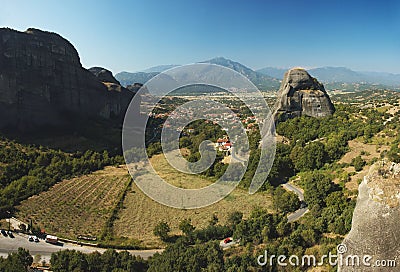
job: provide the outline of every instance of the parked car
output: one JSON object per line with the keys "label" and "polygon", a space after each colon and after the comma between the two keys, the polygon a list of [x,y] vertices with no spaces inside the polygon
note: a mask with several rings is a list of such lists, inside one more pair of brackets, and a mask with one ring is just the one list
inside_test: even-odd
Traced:
{"label": "parked car", "polygon": [[0,231],[3,236],[7,236],[7,232],[3,229],[0,230],[2,231]]}
{"label": "parked car", "polygon": [[28,238],[28,240],[29,242],[33,242],[34,240],[33,236],[29,235]]}
{"label": "parked car", "polygon": [[45,239],[45,240],[47,243],[56,244],[57,246],[58,242],[58,237],[51,235],[47,235]]}
{"label": "parked car", "polygon": [[39,240],[37,236],[33,236],[34,243],[35,241],[36,243],[40,241]]}
{"label": "parked car", "polygon": [[10,238],[14,238],[14,237],[13,233],[9,230],[7,233]]}

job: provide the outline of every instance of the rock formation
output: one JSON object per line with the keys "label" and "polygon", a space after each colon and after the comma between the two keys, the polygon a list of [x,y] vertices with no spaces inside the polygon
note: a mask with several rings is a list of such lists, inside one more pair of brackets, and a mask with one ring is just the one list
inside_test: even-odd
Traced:
{"label": "rock formation", "polygon": [[[359,186],[359,192],[356,206],[353,214],[351,230],[342,243],[347,247],[347,251],[343,255],[343,266],[339,268],[339,271],[399,271],[392,267],[384,267],[380,268],[374,265],[377,260],[383,260],[387,263],[391,260],[399,260],[400,254],[400,230],[398,226],[398,222],[400,217],[400,164],[391,163],[385,160],[376,163],[371,167],[368,174]],[[346,258],[357,255],[360,261],[360,266],[352,266],[350,261],[346,263]],[[373,258],[366,264],[370,263],[371,267],[363,264],[363,256],[369,255]]]}
{"label": "rock formation", "polygon": [[93,67],[88,69],[91,72],[102,82],[106,82],[113,83],[119,85],[121,85],[119,81],[116,80],[111,71],[101,67]]}
{"label": "rock formation", "polygon": [[[61,126],[65,124],[68,114],[78,115],[80,118],[91,117],[113,118],[122,116],[133,95],[129,90],[120,87],[119,83],[112,76],[109,71],[99,71],[98,78],[90,72],[82,67],[77,51],[71,43],[57,34],[29,28],[25,33],[6,28],[0,28],[0,128],[9,127],[27,131],[42,126]],[[112,84],[119,85],[111,88],[100,81],[113,79]]]}
{"label": "rock formation", "polygon": [[[98,80],[102,82],[109,92],[108,92],[106,105],[105,112],[106,116],[113,117],[122,117],[120,113],[124,113],[130,102],[134,94],[136,94],[142,85],[136,89],[132,89],[123,87],[118,80],[116,80],[111,71],[101,67],[93,67],[88,70],[95,75]],[[139,114],[139,104],[134,114]]]}
{"label": "rock formation", "polygon": [[278,101],[276,107],[275,119],[278,121],[282,121],[291,118],[304,115],[315,117],[323,117],[332,115],[335,110],[333,105],[329,97],[322,84],[308,74],[308,72],[300,68],[289,69],[285,74],[278,93]]}

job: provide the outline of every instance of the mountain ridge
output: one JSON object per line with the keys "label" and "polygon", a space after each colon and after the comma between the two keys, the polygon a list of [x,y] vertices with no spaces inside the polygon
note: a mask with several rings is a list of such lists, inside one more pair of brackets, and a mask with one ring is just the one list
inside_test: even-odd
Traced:
{"label": "mountain ridge", "polygon": [[[355,71],[346,67],[325,66],[309,69],[307,69],[310,74],[325,83],[346,83],[350,84],[359,83],[372,84],[385,85],[393,87],[400,87],[400,74],[388,73],[384,72],[364,71]],[[255,71],[271,76],[273,76],[279,79],[282,79],[284,74],[287,69],[278,68],[272,67],[264,67]]]}
{"label": "mountain ridge", "polygon": [[[212,59],[203,61],[197,63],[207,63],[219,65],[232,69],[236,71],[247,77],[254,84],[260,89],[265,90],[278,89],[280,84],[279,80],[275,78],[259,73],[238,62],[228,59],[221,57],[217,57]],[[133,73],[122,71],[124,72],[117,73],[115,77],[121,84],[125,86],[130,85],[135,83],[139,83],[143,84],[159,73],[160,72],[151,72],[147,73],[142,71]],[[146,70],[153,71],[160,68],[167,68],[163,71],[178,66],[176,65],[161,65],[159,66],[152,67]]]}
{"label": "mountain ridge", "polygon": [[[310,69],[306,69],[312,76],[317,78],[326,85],[327,90],[341,89],[353,91],[372,88],[400,88],[400,74],[381,72],[355,71],[345,67],[324,66]],[[266,67],[260,69],[254,70],[238,62],[222,57],[216,57],[212,59],[198,62],[199,63],[209,63],[224,66],[232,69],[248,77],[256,86],[262,90],[277,90],[285,73],[288,69],[284,68]],[[115,78],[125,86],[137,83],[143,84],[158,74],[166,70],[179,66],[179,65],[168,64],[155,66],[138,72],[128,72],[124,71],[116,74]]]}

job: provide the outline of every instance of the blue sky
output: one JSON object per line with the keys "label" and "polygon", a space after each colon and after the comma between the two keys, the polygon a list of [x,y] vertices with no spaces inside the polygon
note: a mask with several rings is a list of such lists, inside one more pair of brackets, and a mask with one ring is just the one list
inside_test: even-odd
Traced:
{"label": "blue sky", "polygon": [[239,62],[251,68],[256,69],[268,66],[281,67],[303,66],[308,68],[323,66],[343,66],[356,70],[400,73],[400,4],[395,1],[340,1],[290,1],[271,1],[179,0],[157,1],[148,0],[138,1],[22,1],[2,1],[0,12],[0,25],[23,31],[30,27],[57,32],[72,42],[79,52],[83,65],[88,68],[94,66],[106,67],[116,73],[122,71],[135,71],[162,64],[186,64],[222,56]]}

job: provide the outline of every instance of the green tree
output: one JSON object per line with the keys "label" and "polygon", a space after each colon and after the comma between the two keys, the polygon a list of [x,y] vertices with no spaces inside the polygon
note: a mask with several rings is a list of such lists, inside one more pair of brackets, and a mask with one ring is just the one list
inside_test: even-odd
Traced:
{"label": "green tree", "polygon": [[325,200],[328,195],[332,192],[336,190],[335,186],[329,177],[317,171],[315,171],[307,174],[303,175],[302,180],[303,185],[304,183],[305,189],[304,196],[305,200],[311,207],[318,204],[321,208],[326,206]]}
{"label": "green tree", "polygon": [[396,140],[392,143],[390,150],[387,153],[388,159],[396,163],[400,163],[400,147],[399,149],[400,136],[398,136]]}
{"label": "green tree", "polygon": [[202,244],[198,244],[190,246],[181,242],[178,242],[167,247],[163,253],[154,255],[150,261],[149,272],[159,272],[182,271],[188,272],[209,271],[225,271],[223,253],[218,243],[214,241],[215,242],[209,242]]}
{"label": "green tree", "polygon": [[86,259],[88,264],[89,270],[91,272],[101,271],[103,267],[101,259],[101,254],[98,252],[96,251],[92,253],[86,255]]}
{"label": "green tree", "polygon": [[324,146],[321,142],[312,142],[303,147],[297,145],[294,147],[290,155],[290,157],[294,164],[296,169],[300,171],[308,171],[321,168],[324,164],[326,160],[326,155],[325,151]]}
{"label": "green tree", "polygon": [[7,259],[3,259],[3,260],[0,264],[0,271],[15,272],[28,271],[28,268],[32,265],[33,259],[28,250],[19,247],[17,252],[9,253]]}
{"label": "green tree", "polygon": [[233,211],[235,212],[231,212],[228,216],[228,224],[233,227],[234,227],[239,224],[242,220],[243,216],[243,213],[238,211]]}
{"label": "green tree", "polygon": [[157,225],[155,227],[153,231],[154,235],[158,236],[163,241],[167,241],[169,237],[170,228],[167,222],[163,221],[164,222],[161,222]]}
{"label": "green tree", "polygon": [[366,164],[365,160],[362,159],[361,156],[356,156],[358,157],[353,158],[351,162],[351,165],[354,166],[354,167],[357,172],[362,170],[365,164]]}
{"label": "green tree", "polygon": [[53,253],[52,253],[50,261],[52,269],[55,272],[66,272],[73,271],[80,272],[87,271],[88,269],[88,264],[84,254],[78,251],[72,250],[64,250]]}
{"label": "green tree", "polygon": [[276,209],[282,212],[287,213],[292,212],[296,210],[300,207],[300,201],[298,197],[295,193],[288,191],[285,190],[281,187],[277,187],[274,192],[273,198],[274,204]]}
{"label": "green tree", "polygon": [[195,229],[195,227],[191,224],[191,220],[189,219],[183,219],[179,224],[179,229],[186,235],[190,235]]}

